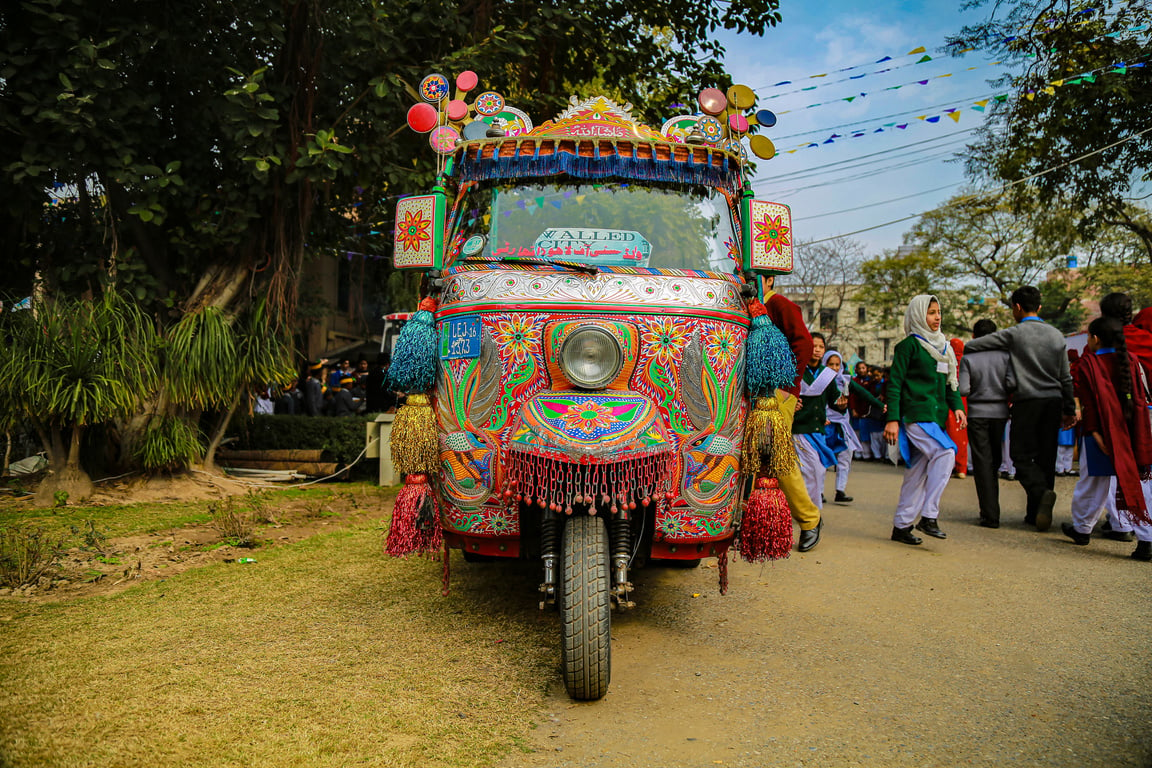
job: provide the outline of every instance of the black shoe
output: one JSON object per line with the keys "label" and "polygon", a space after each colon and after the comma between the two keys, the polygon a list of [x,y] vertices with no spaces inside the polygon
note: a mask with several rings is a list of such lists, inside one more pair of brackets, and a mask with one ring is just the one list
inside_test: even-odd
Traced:
{"label": "black shoe", "polygon": [[853,497],[847,495],[842,491],[837,490],[835,495],[834,502],[839,503],[849,503],[853,501]]}
{"label": "black shoe", "polygon": [[1085,546],[1089,544],[1091,540],[1091,535],[1082,533],[1076,531],[1072,524],[1066,522],[1061,525],[1061,531],[1077,545],[1081,546]]}
{"label": "black shoe", "polygon": [[1001,471],[999,474],[999,478],[1002,480],[1010,480],[1009,475],[1007,472]]}
{"label": "black shoe", "polygon": [[1057,497],[1054,491],[1050,490],[1046,490],[1042,495],[1038,505],[1035,517],[1035,524],[1038,531],[1044,532],[1050,529],[1052,522],[1052,518],[1053,508]]}
{"label": "black shoe", "polygon": [[937,519],[933,518],[924,518],[922,517],[915,527],[922,532],[929,536],[936,538],[943,539],[947,538],[947,534],[938,527]]}
{"label": "black shoe", "polygon": [[1103,531],[1103,537],[1112,540],[1124,542],[1133,542],[1134,536],[1132,532],[1122,531],[1116,531],[1109,528]]}
{"label": "black shoe", "polygon": [[912,533],[912,525],[906,528],[901,528],[893,527],[891,536],[891,540],[911,545],[921,545],[922,539]]}
{"label": "black shoe", "polygon": [[798,540],[797,550],[802,553],[810,551],[816,547],[820,539],[823,522],[822,517],[816,527],[809,530],[801,530]]}
{"label": "black shoe", "polygon": [[1000,523],[997,521],[986,519],[981,519],[977,524],[982,527],[996,529],[1000,527]]}
{"label": "black shoe", "polygon": [[1152,542],[1144,541],[1140,541],[1133,552],[1131,553],[1130,557],[1138,561],[1148,562],[1152,562]]}

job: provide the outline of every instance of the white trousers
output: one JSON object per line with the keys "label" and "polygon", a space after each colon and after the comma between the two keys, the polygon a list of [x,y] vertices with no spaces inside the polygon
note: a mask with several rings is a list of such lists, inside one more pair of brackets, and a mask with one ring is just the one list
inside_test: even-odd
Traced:
{"label": "white trousers", "polygon": [[870,445],[873,457],[878,460],[884,459],[888,454],[888,447],[883,436],[883,430],[876,430],[870,436]]}
{"label": "white trousers", "polygon": [[1109,521],[1115,531],[1126,532],[1133,530],[1128,523],[1128,518],[1117,514],[1115,498],[1117,489],[1115,476],[1089,476],[1084,448],[1082,444],[1078,479],[1073,492],[1071,507],[1072,524],[1077,531],[1083,533],[1090,533],[1103,512],[1107,512]]}
{"label": "white trousers", "polygon": [[853,458],[851,450],[845,449],[837,456],[836,475],[836,480],[835,484],[837,492],[845,492]]}
{"label": "white trousers", "polygon": [[918,516],[933,519],[938,517],[940,499],[950,477],[955,460],[955,451],[940,445],[916,423],[903,426],[910,445],[910,466],[906,469],[900,491],[893,524],[897,528],[906,528],[914,524]]}
{"label": "white trousers", "polygon": [[863,434],[863,430],[856,430],[857,437],[861,445],[860,450],[855,452],[854,457],[863,460],[868,460],[872,458],[873,454],[871,440],[871,435],[866,439]]}
{"label": "white trousers", "polygon": [[1067,472],[1071,471],[1073,460],[1074,450],[1074,446],[1057,446],[1057,455],[1055,469],[1057,473]]}
{"label": "white trousers", "polygon": [[804,435],[793,435],[794,444],[802,476],[811,501],[820,510],[824,509],[822,499],[826,470],[822,463],[819,455]]}

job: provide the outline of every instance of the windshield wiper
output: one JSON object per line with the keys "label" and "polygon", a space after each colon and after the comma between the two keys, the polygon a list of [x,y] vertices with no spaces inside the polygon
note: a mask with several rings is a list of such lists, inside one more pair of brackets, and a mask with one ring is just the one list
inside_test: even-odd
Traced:
{"label": "windshield wiper", "polygon": [[598,274],[599,270],[596,266],[577,262],[535,258],[521,258],[517,257],[507,258],[477,257],[466,257],[463,261],[483,261],[497,263],[545,264],[564,268],[590,275]]}

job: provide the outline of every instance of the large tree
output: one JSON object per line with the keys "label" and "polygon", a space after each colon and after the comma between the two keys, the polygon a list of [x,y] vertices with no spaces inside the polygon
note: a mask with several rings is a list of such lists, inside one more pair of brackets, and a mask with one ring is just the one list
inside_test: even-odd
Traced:
{"label": "large tree", "polygon": [[1103,227],[1118,226],[1139,236],[1147,263],[1152,263],[1152,220],[1132,200],[1145,193],[1152,178],[1152,133],[1148,120],[1148,105],[1152,103],[1152,5],[1145,2],[1105,0],[1088,4],[1074,0],[1010,0],[1006,2],[973,1],[972,6],[990,5],[990,15],[984,22],[965,28],[948,43],[953,53],[977,49],[1020,67],[1020,74],[1003,78],[995,84],[1007,91],[1007,98],[994,102],[988,121],[968,154],[968,171],[978,179],[1016,181],[1040,173],[1031,183],[1044,203],[1064,197],[1075,211],[1082,231],[1089,236]]}
{"label": "large tree", "polygon": [[[285,0],[280,3],[208,0],[161,4],[128,0],[28,0],[0,5],[0,237],[15,268],[7,273],[7,291],[28,296],[34,274],[45,295],[95,296],[111,285],[145,303],[166,338],[190,315],[216,311],[230,324],[259,296],[267,298],[267,317],[289,323],[296,307],[306,255],[329,248],[386,257],[394,197],[429,187],[436,170],[424,138],[406,129],[403,116],[415,97],[412,86],[430,71],[476,70],[484,87],[496,89],[533,115],[549,117],[564,106],[569,92],[587,93],[586,83],[611,83],[610,94],[657,118],[665,106],[708,84],[725,84],[713,31],[721,27],[760,34],[778,22],[777,0],[721,4],[704,0],[646,3],[635,0],[593,0],[584,3],[471,0]],[[149,402],[133,429],[141,434],[150,420],[197,417],[196,407],[175,403],[170,385],[141,398]],[[166,371],[190,379],[214,374],[212,365],[198,369],[183,360],[167,359]],[[227,408],[230,395],[203,405]]]}

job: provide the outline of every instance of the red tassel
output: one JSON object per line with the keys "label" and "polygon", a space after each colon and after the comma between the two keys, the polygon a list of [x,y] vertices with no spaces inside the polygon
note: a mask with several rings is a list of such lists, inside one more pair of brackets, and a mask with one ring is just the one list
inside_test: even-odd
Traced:
{"label": "red tassel", "polygon": [[428,554],[438,552],[443,545],[443,537],[435,495],[425,474],[411,474],[406,477],[404,486],[396,498],[393,515],[385,545],[385,552],[392,557],[402,557],[413,553]]}
{"label": "red tassel", "polygon": [[433,296],[428,296],[421,300],[418,305],[418,310],[428,311],[432,313],[436,312],[438,308],[438,302]]}
{"label": "red tassel", "polygon": [[767,314],[766,308],[758,298],[752,298],[748,303],[748,310],[751,317],[758,317]]}
{"label": "red tassel", "polygon": [[761,562],[789,557],[793,542],[791,513],[784,495],[775,478],[761,478],[756,481],[756,487],[747,501],[739,534],[738,548],[741,558],[748,562]]}

